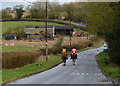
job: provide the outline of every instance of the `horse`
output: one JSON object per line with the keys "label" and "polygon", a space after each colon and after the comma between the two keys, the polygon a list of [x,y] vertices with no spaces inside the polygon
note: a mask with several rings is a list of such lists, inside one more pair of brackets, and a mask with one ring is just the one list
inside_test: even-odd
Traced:
{"label": "horse", "polygon": [[66,65],[67,55],[66,53],[63,53],[62,58],[62,62],[64,63],[63,66],[65,66]]}
{"label": "horse", "polygon": [[71,54],[71,58],[73,61],[73,65],[75,65],[75,62],[77,58],[77,54],[76,53],[72,53],[74,54]]}

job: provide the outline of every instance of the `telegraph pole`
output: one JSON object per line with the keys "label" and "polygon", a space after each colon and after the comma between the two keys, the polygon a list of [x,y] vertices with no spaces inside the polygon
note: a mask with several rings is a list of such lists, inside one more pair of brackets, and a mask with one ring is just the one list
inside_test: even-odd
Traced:
{"label": "telegraph pole", "polygon": [[[71,47],[71,43],[72,39],[71,40],[72,36],[72,32],[70,28],[70,45]],[[71,19],[70,21],[70,27],[71,25]]]}
{"label": "telegraph pole", "polygon": [[46,41],[46,61],[48,61],[48,42],[47,29],[48,26],[47,21],[48,17],[47,16],[48,12],[47,11],[47,0],[46,1],[46,20],[45,25],[45,29]]}

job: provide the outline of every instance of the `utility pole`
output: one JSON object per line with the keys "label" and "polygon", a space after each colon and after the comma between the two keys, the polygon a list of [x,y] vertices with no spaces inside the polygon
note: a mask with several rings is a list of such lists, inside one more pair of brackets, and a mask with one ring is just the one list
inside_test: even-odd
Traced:
{"label": "utility pole", "polygon": [[45,25],[45,29],[46,41],[46,61],[48,61],[48,42],[47,29],[48,26],[47,21],[48,18],[47,17],[48,12],[47,11],[47,0],[46,1],[46,20]]}
{"label": "utility pole", "polygon": [[[71,43],[72,39],[71,40],[72,36],[72,32],[70,28],[70,45],[71,47]],[[70,27],[71,25],[71,19],[70,21]]]}

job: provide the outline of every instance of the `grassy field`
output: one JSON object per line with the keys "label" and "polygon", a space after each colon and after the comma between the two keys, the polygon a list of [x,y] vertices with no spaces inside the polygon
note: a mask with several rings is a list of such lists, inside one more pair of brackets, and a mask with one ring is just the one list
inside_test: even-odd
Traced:
{"label": "grassy field", "polygon": [[2,52],[11,52],[24,51],[29,51],[34,50],[43,49],[45,47],[40,47],[36,46],[32,47],[22,46],[2,46]]}
{"label": "grassy field", "polygon": [[[45,22],[41,22],[29,21],[8,21],[6,22],[2,22],[2,33],[6,32],[8,29],[13,28],[20,26],[24,26],[25,27],[27,25],[45,25]],[[48,22],[48,25],[54,25],[63,26],[63,24],[54,23],[50,22]]]}
{"label": "grassy field", "polygon": [[102,52],[103,53],[98,54],[96,58],[98,59],[98,62],[101,68],[106,74],[112,78],[120,78],[120,74],[119,70],[120,72],[120,67],[119,67],[111,62],[112,61],[108,60],[107,61],[108,63],[109,64],[105,64],[105,57],[107,57],[107,60],[108,58],[108,55],[106,53]]}

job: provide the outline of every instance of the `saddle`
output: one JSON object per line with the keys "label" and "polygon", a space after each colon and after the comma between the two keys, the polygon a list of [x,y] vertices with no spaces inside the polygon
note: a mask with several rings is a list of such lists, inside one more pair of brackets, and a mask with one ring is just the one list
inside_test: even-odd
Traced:
{"label": "saddle", "polygon": [[67,54],[64,53],[62,56],[62,59],[65,60],[67,59]]}

